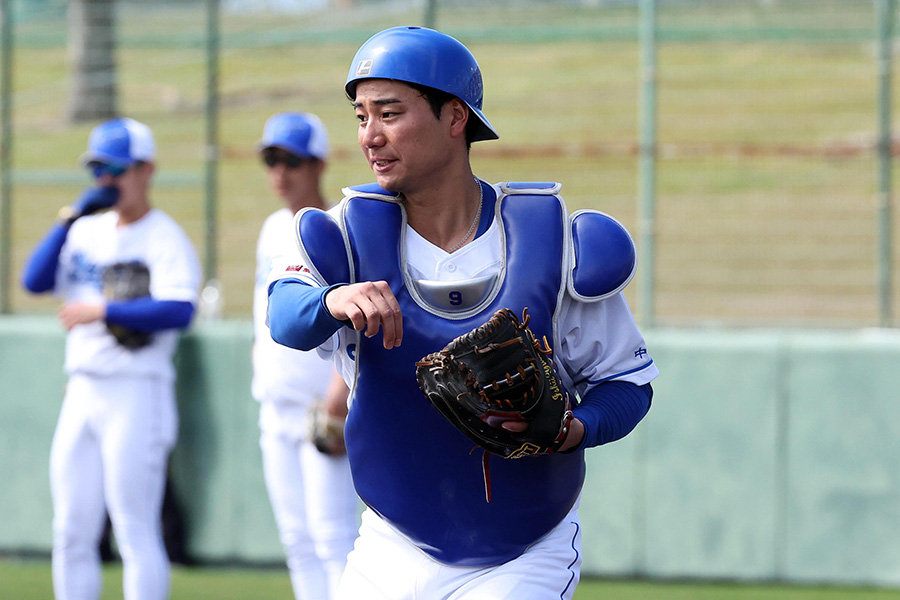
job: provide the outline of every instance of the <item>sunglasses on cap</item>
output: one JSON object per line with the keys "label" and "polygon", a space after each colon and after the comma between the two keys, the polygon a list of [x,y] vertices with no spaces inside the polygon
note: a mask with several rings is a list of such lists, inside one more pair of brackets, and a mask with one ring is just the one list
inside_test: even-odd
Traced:
{"label": "sunglasses on cap", "polygon": [[128,170],[128,166],[110,164],[97,161],[93,161],[86,165],[95,178],[99,179],[105,175],[109,175],[115,178],[121,176]]}
{"label": "sunglasses on cap", "polygon": [[267,167],[272,168],[279,164],[284,164],[285,167],[293,169],[299,167],[308,160],[289,153],[276,153],[268,152],[263,154],[263,161]]}

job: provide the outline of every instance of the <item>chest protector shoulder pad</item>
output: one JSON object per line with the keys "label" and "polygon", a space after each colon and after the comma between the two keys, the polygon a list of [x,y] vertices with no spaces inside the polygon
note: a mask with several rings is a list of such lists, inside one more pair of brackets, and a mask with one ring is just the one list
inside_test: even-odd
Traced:
{"label": "chest protector shoulder pad", "polygon": [[570,215],[571,242],[569,252],[570,267],[567,271],[567,290],[572,297],[582,302],[595,302],[612,296],[623,290],[631,280],[636,272],[637,262],[635,245],[631,236],[624,226],[611,216],[595,210],[580,210]]}
{"label": "chest protector shoulder pad", "polygon": [[[299,249],[305,264],[322,284],[356,283],[356,279],[352,268],[352,253],[349,243],[340,225],[326,212],[317,208],[303,208],[294,216],[294,229]],[[344,188],[344,201],[350,197],[366,197],[397,204],[400,202],[398,194],[386,191],[374,183]]]}

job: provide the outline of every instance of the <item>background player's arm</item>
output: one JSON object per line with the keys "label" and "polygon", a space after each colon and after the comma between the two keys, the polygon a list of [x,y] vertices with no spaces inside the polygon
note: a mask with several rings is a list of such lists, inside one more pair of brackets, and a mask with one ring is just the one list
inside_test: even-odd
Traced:
{"label": "background player's arm", "polygon": [[32,252],[23,269],[22,284],[24,288],[36,294],[55,290],[60,254],[66,241],[71,225],[79,218],[113,206],[118,199],[119,191],[116,187],[88,187],[74,204],[60,211],[60,218],[49,230]]}
{"label": "background player's arm", "polygon": [[136,331],[150,332],[176,328],[184,328],[188,326],[194,313],[194,305],[189,301],[157,300],[147,297],[132,300],[114,301],[107,304],[99,303],[70,302],[63,305],[57,315],[67,330],[79,324],[85,324],[100,320],[127,327]]}
{"label": "background player's arm", "polygon": [[105,318],[106,308],[105,304],[98,304],[78,302],[70,302],[62,305],[58,312],[58,317],[66,330],[71,330],[74,326],[94,322]]}
{"label": "background player's arm", "polygon": [[349,388],[341,376],[333,369],[331,379],[325,393],[324,400],[325,410],[328,415],[337,419],[344,420],[348,413],[347,399],[349,392]]}
{"label": "background player's arm", "polygon": [[37,294],[49,292],[55,289],[60,253],[68,235],[69,225],[64,223],[57,223],[52,226],[32,252],[23,269],[22,280],[23,287],[32,293]]}

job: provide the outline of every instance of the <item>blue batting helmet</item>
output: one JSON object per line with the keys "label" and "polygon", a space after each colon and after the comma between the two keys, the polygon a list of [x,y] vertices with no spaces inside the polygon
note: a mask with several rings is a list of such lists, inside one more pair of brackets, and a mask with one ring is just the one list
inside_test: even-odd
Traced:
{"label": "blue batting helmet", "polygon": [[374,35],[359,48],[351,64],[345,88],[348,95],[355,99],[356,84],[363,79],[388,79],[425,86],[451,94],[466,103],[477,119],[478,127],[474,130],[473,141],[498,139],[499,136],[482,112],[483,98],[483,83],[480,69],[473,55],[462,43],[450,36],[428,28],[403,26],[386,29]]}

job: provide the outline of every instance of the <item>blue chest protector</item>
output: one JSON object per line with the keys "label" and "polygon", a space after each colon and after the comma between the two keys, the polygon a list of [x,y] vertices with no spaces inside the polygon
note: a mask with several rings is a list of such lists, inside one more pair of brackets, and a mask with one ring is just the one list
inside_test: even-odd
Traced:
{"label": "blue chest protector", "polygon": [[[559,299],[573,284],[565,265],[572,265],[570,223],[557,186],[514,192],[515,184],[507,184],[493,209],[502,231],[504,264],[499,277],[470,309],[451,313],[425,301],[425,297],[404,271],[405,212],[395,197],[375,187],[352,188],[342,205],[340,226],[320,211],[297,216],[302,249],[322,278],[329,283],[385,280],[400,304],[403,316],[402,346],[385,351],[380,333],[372,338],[357,336],[357,376],[346,426],[346,442],[354,483],[362,500],[414,543],[442,563],[464,566],[499,565],[522,554],[526,548],[554,528],[574,505],[583,484],[585,469],[583,452],[491,461],[492,501],[485,502],[481,450],[441,416],[420,391],[416,381],[415,362],[486,321],[498,309],[508,307],[520,316],[527,306],[535,336],[553,340],[552,323]],[[334,260],[335,254],[343,255],[345,249],[349,265]]]}

